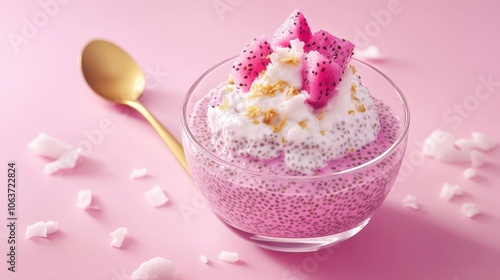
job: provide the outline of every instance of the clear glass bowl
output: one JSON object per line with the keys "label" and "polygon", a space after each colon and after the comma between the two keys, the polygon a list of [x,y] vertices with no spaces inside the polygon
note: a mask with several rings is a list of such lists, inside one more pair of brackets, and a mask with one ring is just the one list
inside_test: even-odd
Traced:
{"label": "clear glass bowl", "polygon": [[234,58],[230,58],[216,65],[203,74],[193,85],[184,100],[181,119],[183,146],[194,183],[207,200],[211,209],[221,221],[237,234],[248,241],[267,249],[290,252],[301,252],[314,251],[343,241],[353,236],[366,226],[376,210],[383,202],[396,180],[405,151],[409,124],[409,113],[408,106],[400,89],[383,73],[367,63],[354,59],[350,63],[356,67],[364,85],[368,87],[372,95],[389,107],[394,120],[399,125],[390,125],[389,129],[396,130],[393,142],[389,147],[379,152],[378,156],[359,165],[342,170],[326,172],[320,175],[304,176],[283,176],[268,174],[263,170],[252,170],[226,161],[202,145],[200,139],[196,139],[191,120],[195,104],[223,81],[227,80]]}

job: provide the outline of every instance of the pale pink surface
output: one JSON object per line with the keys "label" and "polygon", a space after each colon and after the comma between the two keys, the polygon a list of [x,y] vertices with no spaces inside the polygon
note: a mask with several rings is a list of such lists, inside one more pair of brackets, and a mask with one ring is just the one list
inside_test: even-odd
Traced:
{"label": "pale pink surface", "polygon": [[[16,273],[7,272],[6,179],[0,192],[0,279],[128,279],[140,263],[159,256],[169,259],[177,266],[181,279],[500,279],[500,147],[487,154],[487,164],[478,169],[479,177],[465,180],[461,174],[469,165],[450,165],[419,157],[419,145],[432,130],[439,128],[453,132],[458,137],[468,137],[472,131],[482,131],[500,143],[498,123],[500,100],[499,40],[497,34],[499,5],[492,1],[399,1],[399,9],[384,26],[376,24],[374,13],[387,8],[390,0],[355,2],[305,1],[142,1],[74,1],[64,1],[45,25],[15,51],[8,38],[9,33],[21,34],[25,17],[31,21],[42,9],[38,1],[2,1],[0,13],[0,85],[2,90],[1,119],[0,173],[7,174],[7,161],[15,160],[18,166],[17,251]],[[215,63],[238,52],[250,39],[263,33],[270,36],[294,8],[302,9],[314,31],[321,28],[356,41],[357,28],[372,28],[368,40],[379,47],[388,59],[374,64],[392,78],[405,92],[411,108],[412,124],[403,176],[370,224],[358,235],[335,248],[317,253],[289,254],[265,251],[240,239],[223,226],[198,198],[190,179],[149,125],[136,112],[108,104],[92,93],[81,76],[77,56],[87,41],[97,37],[115,41],[133,55],[146,72],[148,88],[142,100],[164,125],[180,140],[179,113],[183,96],[198,76]],[[115,130],[105,134],[76,169],[51,176],[42,173],[46,160],[33,155],[25,145],[41,131],[75,145],[87,139],[85,133],[97,129],[104,118],[112,121]],[[59,231],[46,238],[27,240],[24,235],[27,225],[48,220],[59,222]],[[171,201],[164,206],[154,209],[144,197],[144,191],[160,184]],[[101,211],[85,211],[75,206],[78,190],[91,189]],[[462,185],[465,194],[448,202],[438,197],[444,181]],[[129,228],[122,249],[111,248],[108,233],[121,226]],[[459,206],[466,202],[474,202],[483,213],[474,219],[465,218]],[[217,259],[222,250],[239,252],[241,262],[229,265]],[[488,92],[481,88],[481,101],[473,96],[481,77],[495,81]],[[128,179],[132,168],[148,167],[150,176],[137,180]],[[417,196],[420,211],[404,207],[402,201],[408,193]],[[231,3],[235,6],[219,16],[213,4]],[[199,262],[201,253],[209,258],[209,266]],[[464,104],[466,109],[461,114],[452,112]]]}

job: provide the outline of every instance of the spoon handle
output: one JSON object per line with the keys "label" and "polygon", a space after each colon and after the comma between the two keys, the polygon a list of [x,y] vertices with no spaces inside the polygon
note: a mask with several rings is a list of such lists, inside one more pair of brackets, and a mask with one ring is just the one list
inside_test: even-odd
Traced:
{"label": "spoon handle", "polygon": [[136,100],[128,100],[123,103],[134,108],[146,118],[161,137],[167,145],[177,159],[184,168],[190,175],[190,172],[186,160],[182,145],[172,136],[158,120],[154,117],[150,111],[146,109],[142,103]]}

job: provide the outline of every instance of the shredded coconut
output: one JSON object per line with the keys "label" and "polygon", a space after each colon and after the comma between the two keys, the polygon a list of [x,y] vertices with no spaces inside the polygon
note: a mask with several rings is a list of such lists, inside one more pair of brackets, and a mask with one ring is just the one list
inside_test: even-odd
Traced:
{"label": "shredded coconut", "polygon": [[34,224],[30,225],[27,226],[26,232],[26,236],[29,240],[30,239],[34,237],[48,237],[46,236],[53,233],[58,230],[57,229],[58,224],[56,222],[52,221],[45,222],[41,221],[39,221]]}
{"label": "shredded coconut", "polygon": [[206,256],[202,255],[200,255],[200,261],[205,264],[208,264],[208,258]]}
{"label": "shredded coconut", "polygon": [[493,149],[496,145],[496,143],[485,135],[477,132],[472,133],[472,139],[463,138],[455,140],[453,135],[451,133],[439,130],[435,130],[424,140],[423,151],[424,155],[436,158],[441,161],[454,163],[459,162],[470,162],[473,167],[481,167],[485,162],[485,154],[478,150],[487,151]]}
{"label": "shredded coconut", "polygon": [[71,150],[60,155],[58,159],[50,163],[46,164],[44,168],[44,172],[47,174],[53,174],[58,171],[64,169],[71,169],[75,167],[82,151],[81,148],[76,148],[78,149]]}
{"label": "shredded coconut", "polygon": [[479,167],[485,164],[485,158],[484,153],[481,152],[476,150],[474,150],[470,152],[470,155],[472,167]]}
{"label": "shredded coconut", "polygon": [[480,214],[480,210],[477,208],[475,204],[471,203],[464,203],[461,208],[463,212],[467,217],[472,218],[477,215]]}
{"label": "shredded coconut", "polygon": [[113,238],[110,244],[110,246],[119,248],[122,246],[124,238],[128,231],[127,228],[123,227],[119,227],[119,228],[108,234]]}
{"label": "shredded coconut", "polygon": [[463,173],[463,175],[466,179],[470,179],[475,177],[476,175],[477,177],[477,172],[475,168],[470,168],[466,169]]}
{"label": "shredded coconut", "polygon": [[438,160],[446,162],[470,162],[471,158],[470,151],[457,149],[454,145],[454,137],[451,133],[439,130],[435,130],[425,139],[422,151],[427,156],[436,158]]}
{"label": "shredded coconut", "polygon": [[134,271],[132,275],[132,279],[137,280],[171,280],[176,279],[177,275],[177,270],[174,264],[169,260],[159,257],[157,257],[142,263],[137,270]]}
{"label": "shredded coconut", "polygon": [[57,222],[51,221],[47,221],[49,222],[46,222],[44,226],[46,227],[46,231],[47,235],[54,233],[54,232],[58,230],[57,229],[58,225]]}
{"label": "shredded coconut", "polygon": [[164,192],[162,188],[158,186],[156,186],[151,189],[145,192],[146,197],[149,202],[155,207],[157,207],[165,204],[168,200],[168,199]]}
{"label": "shredded coconut", "polygon": [[62,169],[71,169],[75,167],[83,149],[79,148],[73,149],[71,145],[68,144],[63,141],[47,135],[41,132],[35,139],[28,143],[28,147],[34,154],[56,160],[49,163],[45,165],[44,169],[44,173],[49,174],[53,174]]}
{"label": "shredded coconut", "polygon": [[53,159],[57,158],[63,154],[72,150],[71,146],[63,141],[47,135],[41,132],[37,137],[28,144],[28,148],[35,154],[41,156],[47,157]]}
{"label": "shredded coconut", "polygon": [[234,263],[238,261],[239,259],[238,253],[237,252],[233,252],[223,251],[219,254],[219,259],[229,263]]}
{"label": "shredded coconut", "polygon": [[480,149],[478,150],[487,151],[492,150],[497,145],[494,141],[484,134],[479,132],[475,132],[473,133],[472,134],[472,139],[466,138],[461,138],[456,140],[455,143],[456,146],[463,150]]}
{"label": "shredded coconut", "polygon": [[446,182],[443,186],[441,190],[440,196],[444,199],[446,200],[450,200],[452,198],[457,195],[458,196],[462,195],[462,188],[458,185],[452,185]]}
{"label": "shredded coconut", "polygon": [[84,209],[88,209],[91,208],[95,209],[96,207],[91,206],[92,202],[92,195],[93,197],[91,190],[81,190],[78,192],[78,196],[77,207]]}
{"label": "shredded coconut", "polygon": [[133,168],[133,169],[130,175],[130,179],[138,179],[144,177],[148,174],[147,168],[144,167],[139,169]]}
{"label": "shredded coconut", "polygon": [[405,207],[408,207],[417,210],[419,209],[419,206],[418,206],[416,197],[411,195],[407,194],[405,198],[403,199],[403,203]]}

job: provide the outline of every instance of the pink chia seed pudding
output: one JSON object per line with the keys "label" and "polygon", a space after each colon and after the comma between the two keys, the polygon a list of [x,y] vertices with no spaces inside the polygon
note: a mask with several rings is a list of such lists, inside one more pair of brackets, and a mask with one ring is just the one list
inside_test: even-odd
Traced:
{"label": "pink chia seed pudding", "polygon": [[[202,76],[191,89],[185,101],[182,119],[184,149],[194,182],[207,200],[212,211],[227,225],[241,236],[261,246],[281,251],[311,251],[345,240],[363,228],[384,201],[397,177],[405,151],[409,117],[405,101],[400,91],[384,74],[367,64],[351,58],[354,45],[346,40],[337,38],[322,30],[313,34],[301,12],[296,10],[279,29],[270,43],[262,36],[253,40],[240,56],[218,64]],[[329,41],[335,54],[320,51],[315,42]],[[374,85],[370,90],[360,82],[365,74]],[[301,239],[320,239],[320,243],[309,247]],[[283,245],[269,245],[269,241],[287,243]]]}

